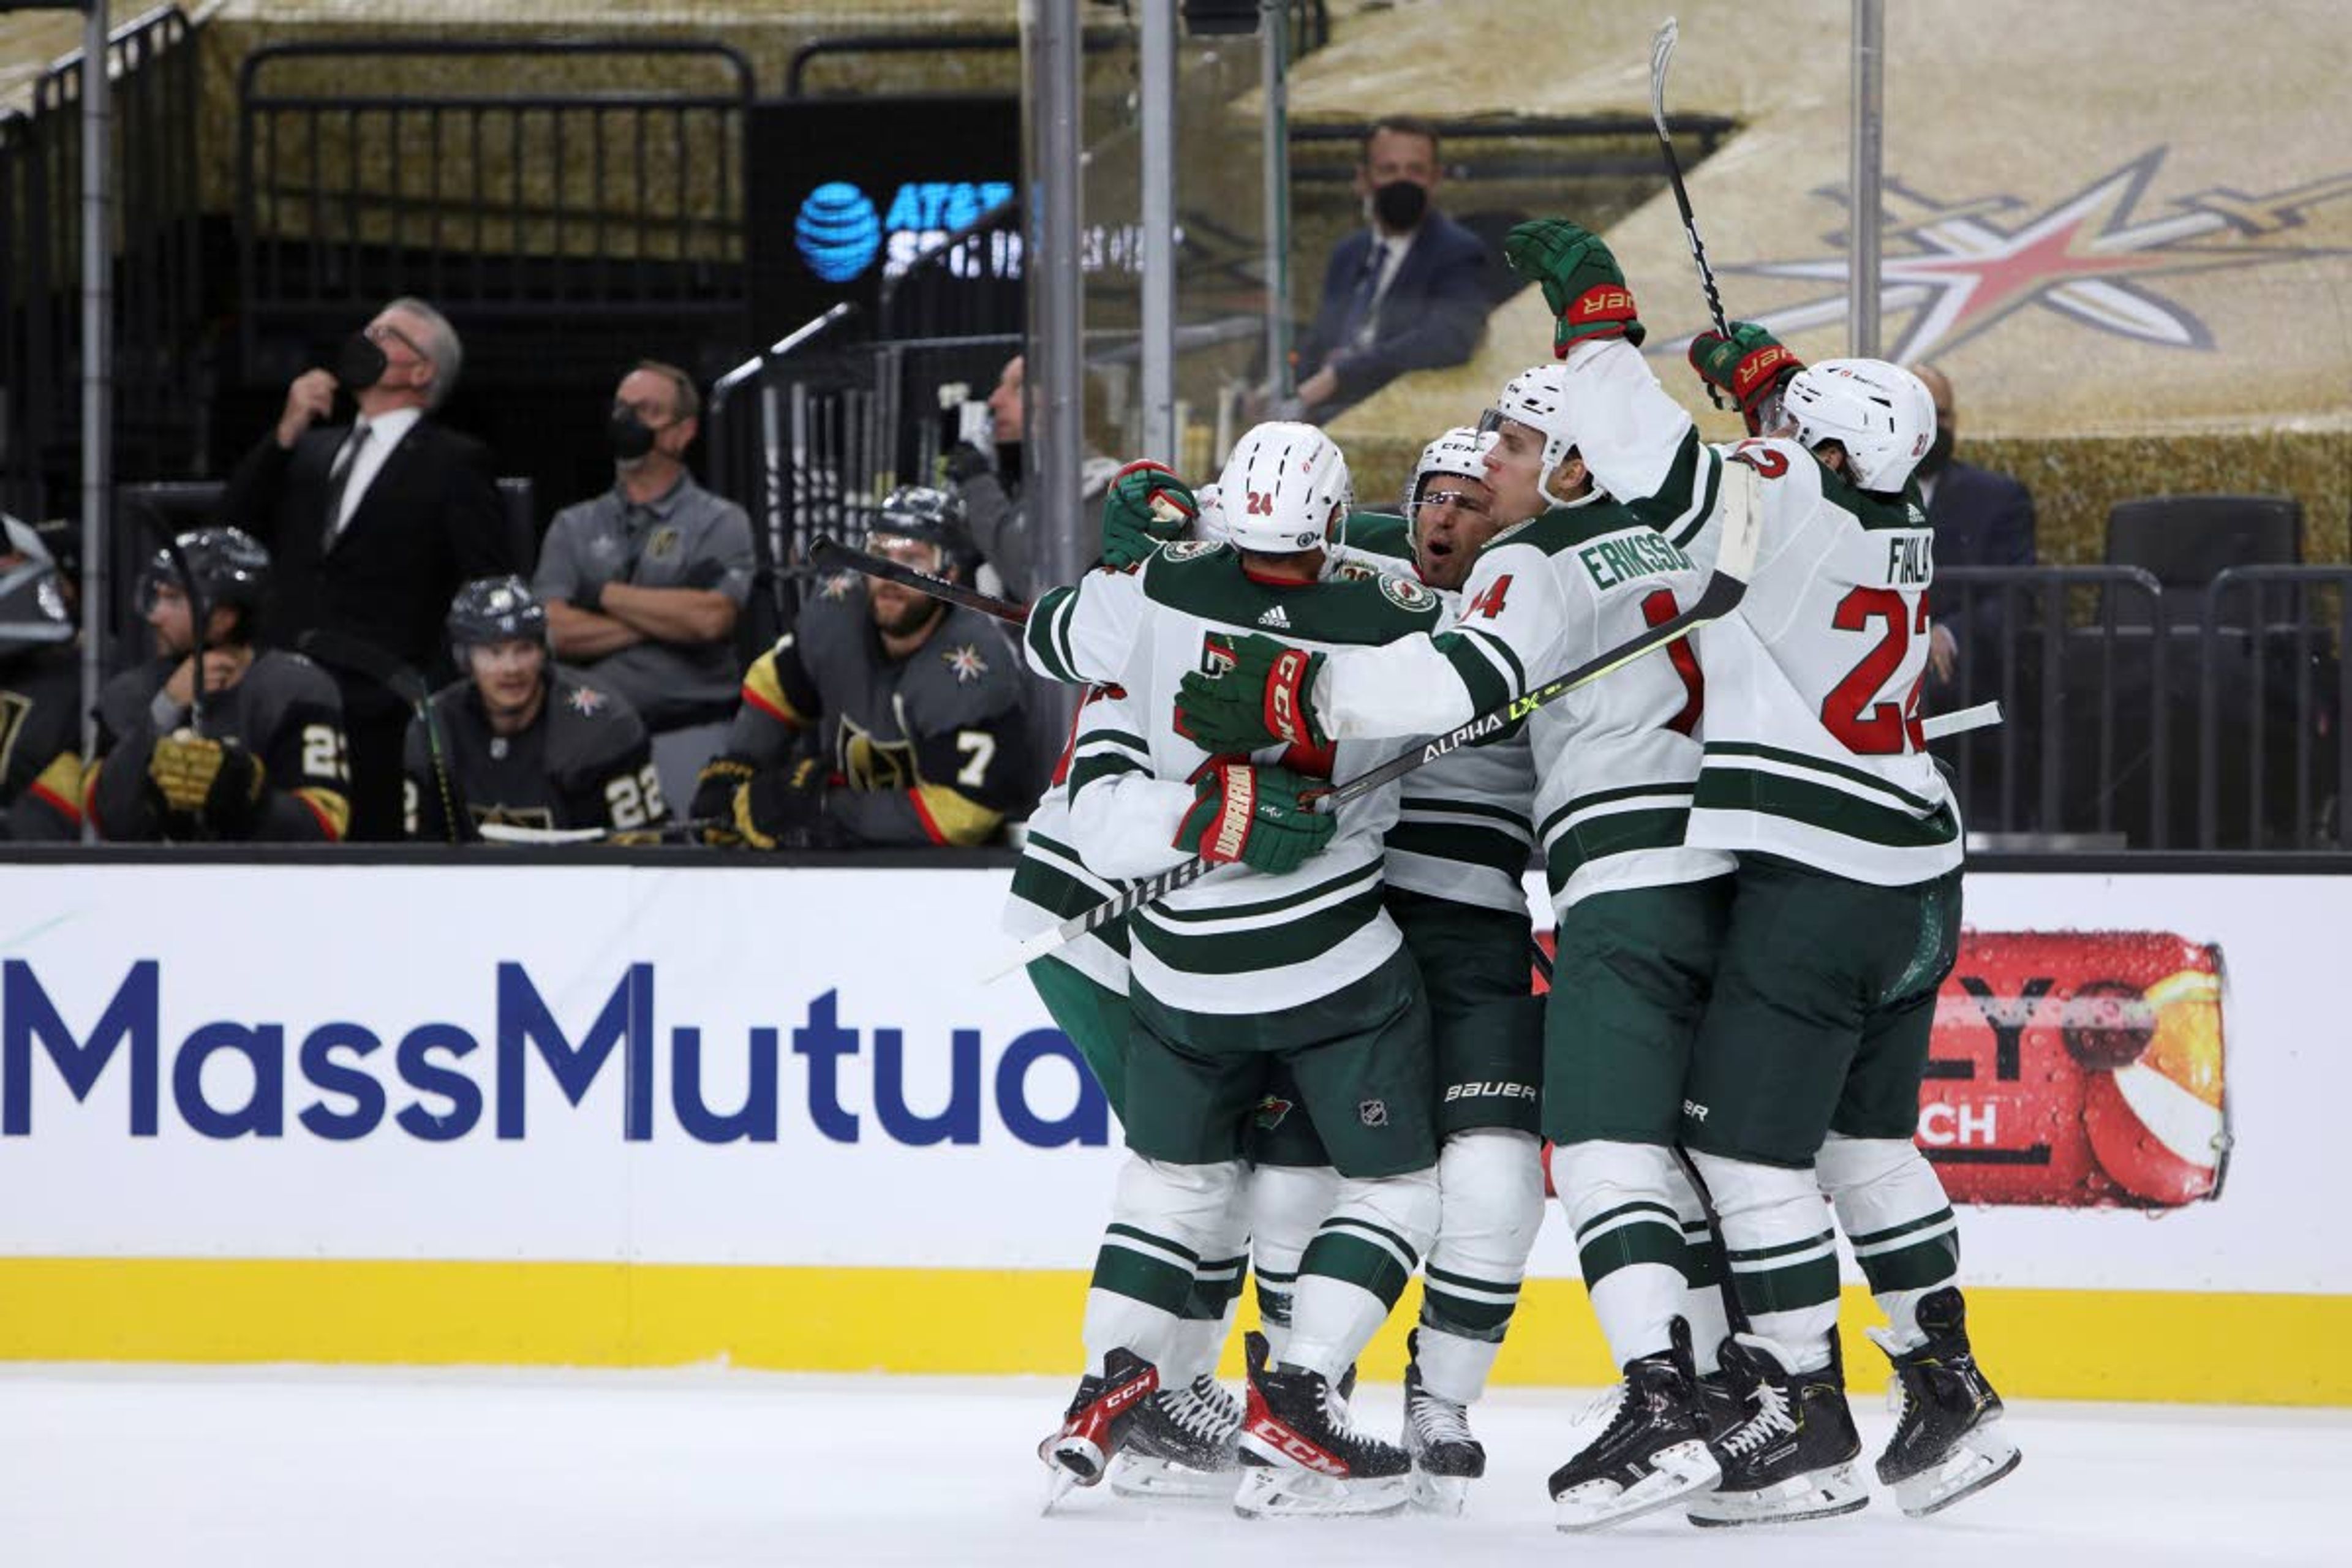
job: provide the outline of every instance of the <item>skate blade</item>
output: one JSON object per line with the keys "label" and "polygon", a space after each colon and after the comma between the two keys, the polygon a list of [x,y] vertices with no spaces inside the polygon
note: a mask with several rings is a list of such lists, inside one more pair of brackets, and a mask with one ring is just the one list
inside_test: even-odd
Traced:
{"label": "skate blade", "polygon": [[1614,1488],[1608,1482],[1589,1482],[1554,1499],[1556,1525],[1560,1531],[1573,1532],[1600,1529],[1667,1508],[1714,1487],[1720,1479],[1720,1467],[1702,1440],[1672,1445],[1652,1456],[1653,1472],[1631,1488]]}
{"label": "skate blade", "polygon": [[1791,1523],[1842,1516],[1866,1508],[1870,1493],[1856,1477],[1850,1463],[1799,1476],[1752,1492],[1717,1491],[1696,1501],[1685,1514],[1690,1523],[1704,1529]]}
{"label": "skate blade", "polygon": [[2019,1447],[1988,1428],[1980,1427],[1966,1436],[1961,1447],[1937,1467],[1895,1484],[1897,1505],[1907,1518],[1925,1518],[1953,1506],[2006,1478],[2017,1468],[2022,1458]]}
{"label": "skate blade", "polygon": [[1411,1501],[1408,1476],[1343,1479],[1286,1467],[1245,1467],[1232,1502],[1236,1515],[1249,1519],[1307,1517],[1383,1517],[1402,1511]]}
{"label": "skate blade", "polygon": [[1056,1466],[1049,1474],[1046,1484],[1046,1494],[1040,1511],[1041,1517],[1050,1517],[1057,1505],[1076,1484],[1076,1478],[1070,1472]]}
{"label": "skate blade", "polygon": [[1128,1499],[1230,1500],[1235,1490],[1238,1473],[1237,1466],[1213,1471],[1196,1468],[1155,1457],[1126,1453],[1114,1461],[1108,1479],[1113,1494]]}
{"label": "skate blade", "polygon": [[1416,1510],[1444,1517],[1456,1517],[1465,1512],[1472,1478],[1434,1474],[1416,1466],[1410,1477],[1409,1495],[1411,1503]]}

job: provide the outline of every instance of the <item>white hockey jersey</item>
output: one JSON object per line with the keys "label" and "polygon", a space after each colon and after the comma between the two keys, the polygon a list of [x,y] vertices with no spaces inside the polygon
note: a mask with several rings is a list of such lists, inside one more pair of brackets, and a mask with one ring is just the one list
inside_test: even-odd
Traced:
{"label": "white hockey jersey", "polygon": [[1964,844],[1956,800],[1920,736],[1918,705],[1929,646],[1927,595],[1933,577],[1933,536],[1915,494],[1889,499],[1861,492],[1793,441],[1760,438],[1719,450],[1701,444],[1687,415],[1665,395],[1639,353],[1622,343],[1592,343],[1570,352],[1570,396],[1580,448],[1599,474],[1605,467],[1645,499],[1633,509],[1710,563],[1720,537],[1717,504],[1725,460],[1745,461],[1761,476],[1760,543],[1741,608],[1698,638],[1706,687],[1704,764],[1689,833],[1692,845],[1772,854],[1855,881],[1896,887],[1930,879],[1961,864]]}
{"label": "white hockey jersey", "polygon": [[[1534,762],[1528,734],[1523,725],[1505,736],[1451,752],[1404,777],[1398,824],[1386,836],[1388,885],[1437,899],[1513,913],[1526,911],[1524,875],[1533,857]],[[1351,515],[1342,558],[1350,567],[1418,580],[1404,520],[1386,513]],[[1457,612],[1462,595],[1433,588],[1450,616]]]}
{"label": "white hockey jersey", "polygon": [[[1232,549],[1205,542],[1166,546],[1131,572],[1095,571],[1075,587],[1052,590],[1034,606],[1023,640],[1032,668],[1055,680],[1115,685],[1141,729],[1096,742],[1092,768],[1083,754],[1072,771],[1072,811],[1083,814],[1097,784],[1118,781],[1121,822],[1130,824],[1109,841],[1086,845],[1087,864],[1105,877],[1141,879],[1190,858],[1172,840],[1195,798],[1192,780],[1212,756],[1174,729],[1174,699],[1182,675],[1215,662],[1220,647],[1238,632],[1260,629],[1295,646],[1325,652],[1431,630],[1440,616],[1435,597],[1415,584],[1387,579],[1279,585],[1253,579]],[[1342,806],[1328,847],[1296,871],[1275,878],[1238,865],[1222,868],[1134,914],[1129,924],[1131,985],[1164,1006],[1199,1015],[1259,1015],[1321,1001],[1360,980],[1398,952],[1402,938],[1381,907],[1382,837],[1397,818],[1398,789],[1392,784]],[[1399,743],[1355,741],[1317,756],[1270,747],[1254,759],[1317,776],[1351,778],[1397,753]]]}
{"label": "white hockey jersey", "polygon": [[[1024,940],[1123,893],[1124,885],[1090,868],[1070,808],[1073,772],[1083,763],[1093,766],[1100,755],[1122,751],[1124,717],[1105,688],[1087,690],[1055,771],[1031,814],[1001,922],[1004,933]],[[1092,931],[1065,944],[1054,955],[1107,988],[1125,995],[1129,982],[1129,933],[1124,919]]]}
{"label": "white hockey jersey", "polygon": [[[1480,553],[1455,616],[1441,634],[1334,657],[1314,691],[1317,710],[1333,735],[1442,732],[1495,709],[1690,607],[1705,578],[1685,552],[1605,497],[1597,495],[1501,532]],[[1703,696],[1696,658],[1681,646],[1637,660],[1530,713],[1526,721],[1537,780],[1533,811],[1553,903],[1559,914],[1597,891],[1697,881],[1732,869],[1730,857],[1684,843],[1701,753],[1694,731]]]}

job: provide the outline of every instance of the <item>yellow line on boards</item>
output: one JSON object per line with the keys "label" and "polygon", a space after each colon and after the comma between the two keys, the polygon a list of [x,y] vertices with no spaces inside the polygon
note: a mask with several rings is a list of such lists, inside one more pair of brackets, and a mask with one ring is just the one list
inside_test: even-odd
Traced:
{"label": "yellow line on boards", "polygon": [[[0,1258],[0,1359],[23,1361],[276,1362],[667,1366],[716,1362],[772,1370],[1068,1375],[1080,1363],[1077,1326],[1087,1277],[1077,1272],[489,1262],[26,1258]],[[2277,1347],[2336,1344],[2352,1336],[2352,1296],[1982,1289],[1970,1291],[1970,1329],[1979,1356],[2002,1393],[2018,1397],[2293,1405],[2352,1405],[2352,1368],[2335,1357],[2277,1353]],[[1494,1377],[1497,1384],[1600,1386],[1615,1375],[1578,1282],[1530,1279]],[[1879,1386],[1885,1363],[1859,1331],[1878,1317],[1866,1293],[1849,1286],[1843,1309],[1849,1379],[1858,1391]],[[1396,1379],[1417,1298],[1411,1292],[1361,1361],[1367,1379]],[[1239,1374],[1237,1347],[1227,1354],[1226,1375]]]}

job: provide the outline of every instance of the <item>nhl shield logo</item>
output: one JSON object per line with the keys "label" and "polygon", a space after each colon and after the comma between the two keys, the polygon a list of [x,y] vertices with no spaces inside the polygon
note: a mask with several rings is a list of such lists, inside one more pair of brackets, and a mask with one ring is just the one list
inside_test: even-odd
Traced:
{"label": "nhl shield logo", "polygon": [[1389,1121],[1388,1110],[1383,1100],[1372,1099],[1360,1101],[1359,1109],[1360,1120],[1364,1126],[1370,1128],[1386,1127]]}

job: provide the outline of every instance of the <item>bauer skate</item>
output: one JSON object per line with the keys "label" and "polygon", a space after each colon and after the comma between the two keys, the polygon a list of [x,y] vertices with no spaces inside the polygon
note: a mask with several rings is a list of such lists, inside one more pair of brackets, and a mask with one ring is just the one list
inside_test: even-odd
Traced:
{"label": "bauer skate", "polygon": [[1141,1406],[1159,1387],[1155,1366],[1122,1347],[1108,1352],[1104,1374],[1084,1376],[1057,1432],[1039,1444],[1038,1454],[1053,1473],[1045,1507],[1049,1511],[1072,1485],[1091,1487],[1099,1483],[1111,1461],[1127,1443]]}
{"label": "bauer skate", "polygon": [[1925,1343],[1903,1353],[1893,1351],[1883,1330],[1866,1331],[1890,1356],[1903,1399],[1896,1431],[1875,1466],[1880,1481],[1893,1488],[1904,1514],[1918,1519],[1941,1510],[2010,1475],[2021,1462],[2020,1449],[2001,1431],[2002,1403],[1974,1361],[1965,1330],[1965,1306],[1958,1289],[1948,1286],[1930,1292],[1918,1302],[1916,1321],[1928,1337]]}
{"label": "bauer skate", "polygon": [[1465,1509],[1469,1483],[1484,1476],[1486,1454],[1468,1425],[1466,1406],[1431,1392],[1423,1383],[1418,1361],[1419,1330],[1409,1334],[1408,1348],[1411,1358],[1405,1374],[1402,1443],[1411,1459],[1411,1501],[1424,1511],[1458,1516]]}
{"label": "bauer skate", "polygon": [[1718,1489],[1694,1500],[1686,1515],[1692,1523],[1706,1527],[1790,1522],[1848,1514],[1868,1505],[1868,1490],[1853,1471],[1861,1445],[1844,1394],[1842,1367],[1833,1336],[1830,1364],[1815,1372],[1786,1373],[1788,1353],[1771,1340],[1742,1333],[1724,1345],[1723,1365],[1745,1392],[1747,1417],[1740,1425],[1708,1445],[1722,1470]]}
{"label": "bauer skate", "polygon": [[1412,1460],[1404,1450],[1357,1431],[1349,1424],[1344,1400],[1328,1379],[1313,1371],[1268,1369],[1263,1340],[1253,1334],[1246,1342],[1251,1376],[1239,1446],[1241,1479],[1233,1502],[1236,1512],[1245,1518],[1388,1515],[1400,1510],[1409,1502]]}
{"label": "bauer skate", "polygon": [[1707,1444],[1708,1427],[1693,1367],[1688,1324],[1678,1316],[1672,1322],[1670,1349],[1626,1363],[1613,1416],[1601,1434],[1549,1477],[1558,1528],[1570,1531],[1596,1529],[1672,1506],[1715,1486],[1722,1470]]}
{"label": "bauer skate", "polygon": [[1184,1389],[1160,1389],[1142,1404],[1127,1436],[1127,1444],[1108,1472],[1112,1490],[1122,1497],[1230,1499],[1235,1489],[1242,1406],[1211,1374],[1203,1373]]}

